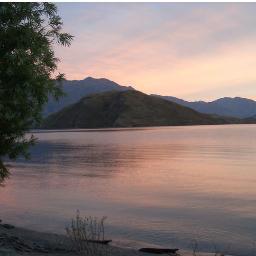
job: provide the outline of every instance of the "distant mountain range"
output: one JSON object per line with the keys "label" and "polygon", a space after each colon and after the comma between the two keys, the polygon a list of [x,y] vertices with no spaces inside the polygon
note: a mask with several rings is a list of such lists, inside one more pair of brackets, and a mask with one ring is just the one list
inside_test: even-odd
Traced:
{"label": "distant mountain range", "polygon": [[62,89],[66,96],[61,97],[58,102],[51,98],[50,98],[43,111],[43,115],[44,117],[50,114],[58,111],[65,107],[78,101],[82,98],[86,96],[91,94],[109,91],[118,91],[133,90],[132,86],[122,86],[114,82],[103,78],[97,79],[90,77],[88,77],[83,80],[72,80],[74,81],[65,80],[62,85]]}
{"label": "distant mountain range", "polygon": [[153,95],[159,97],[160,97],[169,101],[171,101],[187,107],[189,107],[199,112],[203,113],[220,115],[221,116],[227,116],[241,118],[245,118],[252,117],[256,118],[256,101],[244,98],[238,97],[233,98],[229,97],[226,97],[215,100],[210,102],[200,101],[189,102],[175,97],[169,96]]}
{"label": "distant mountain range", "polygon": [[41,128],[48,129],[88,128],[130,127],[162,126],[183,125],[195,125],[218,124],[240,123],[240,119],[232,118],[226,118],[200,113],[187,107],[182,106],[173,102],[153,96],[150,96],[135,90],[127,90],[123,91],[114,91],[95,94],[83,98],[76,103],[71,105],[56,113],[51,115],[44,120]]}
{"label": "distant mountain range", "polygon": [[[134,88],[130,86],[123,86],[104,78],[97,79],[90,77],[88,77],[83,80],[75,80],[71,81],[65,80],[62,87],[65,94],[59,101],[55,101],[54,99],[50,98],[43,111],[43,116],[45,117],[64,108],[71,104],[74,104],[82,98],[92,94],[111,91],[121,91],[134,90]],[[192,102],[170,96],[153,95],[151,96],[159,97],[164,99],[190,108],[202,113],[211,114],[222,116],[241,118],[247,118],[256,119],[256,101],[244,98],[238,97],[233,98],[227,97],[218,99],[210,102],[200,101],[196,101]]]}

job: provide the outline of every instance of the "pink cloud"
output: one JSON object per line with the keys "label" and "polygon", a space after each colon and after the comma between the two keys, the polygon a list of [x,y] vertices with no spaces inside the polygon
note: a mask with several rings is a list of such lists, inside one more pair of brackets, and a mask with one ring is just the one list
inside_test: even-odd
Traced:
{"label": "pink cloud", "polygon": [[[107,11],[99,22],[94,22],[92,27],[88,24],[83,24],[84,28],[76,35],[76,39],[70,49],[58,50],[58,54],[62,56],[62,61],[60,65],[60,70],[64,71],[69,79],[82,79],[87,76],[104,77],[109,78],[123,84],[133,84],[138,89],[150,93],[159,93],[177,95],[186,95],[205,90],[215,88],[221,92],[221,88],[227,84],[252,83],[255,78],[252,66],[255,65],[256,53],[254,49],[256,33],[250,26],[247,15],[240,4],[226,4],[217,8],[193,8],[183,17],[171,18],[176,10],[170,11],[170,19],[167,14],[163,19],[153,8],[149,8],[145,5],[137,8],[135,4],[128,10],[123,9],[118,12],[119,8],[114,8],[114,17],[110,16],[113,5]],[[92,20],[100,18],[96,8],[89,18],[81,17],[80,20]],[[104,13],[104,8],[100,7],[100,13]]]}

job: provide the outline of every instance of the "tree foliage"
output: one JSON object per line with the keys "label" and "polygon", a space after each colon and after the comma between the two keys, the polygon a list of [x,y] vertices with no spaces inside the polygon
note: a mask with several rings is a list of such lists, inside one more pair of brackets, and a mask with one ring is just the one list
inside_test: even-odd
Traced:
{"label": "tree foliage", "polygon": [[53,48],[53,44],[59,44],[63,46],[69,46],[73,38],[70,34],[62,32],[62,21],[59,15],[58,17],[56,5],[51,3],[12,3],[0,3],[0,179],[2,180],[8,176],[8,171],[3,162],[3,158],[7,157],[13,159],[20,155],[28,157],[28,147],[35,142],[35,138],[26,136],[26,132],[35,124],[41,121],[41,112],[43,106],[47,101],[50,94],[56,98],[61,95],[61,89],[59,83],[64,76],[63,74],[56,75],[58,59],[56,57]]}

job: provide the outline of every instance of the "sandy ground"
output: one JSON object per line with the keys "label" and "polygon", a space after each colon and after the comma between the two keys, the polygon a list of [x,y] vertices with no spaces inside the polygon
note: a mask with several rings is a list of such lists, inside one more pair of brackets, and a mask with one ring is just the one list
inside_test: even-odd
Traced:
{"label": "sandy ground", "polygon": [[[0,256],[14,256],[18,255],[29,256],[73,256],[77,255],[73,248],[72,244],[68,238],[63,235],[44,233],[16,227],[10,225],[6,225],[2,223],[0,225]],[[156,254],[143,253],[138,251],[134,249],[122,248],[114,246],[109,245],[107,246],[101,246],[105,248],[104,249],[99,256],[145,256],[156,255]],[[185,251],[180,250],[178,255],[185,256],[192,256],[193,253]],[[196,256],[213,256],[216,254],[208,253],[197,253]],[[90,256],[97,256],[99,255],[87,255]]]}

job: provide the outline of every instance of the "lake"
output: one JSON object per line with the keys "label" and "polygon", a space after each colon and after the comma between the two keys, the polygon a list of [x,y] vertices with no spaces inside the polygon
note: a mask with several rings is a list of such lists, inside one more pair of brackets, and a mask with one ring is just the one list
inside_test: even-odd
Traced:
{"label": "lake", "polygon": [[0,187],[0,218],[15,225],[41,231],[65,232],[65,227],[79,208],[81,215],[107,216],[106,229],[107,237],[117,240],[120,244],[128,246],[139,246],[143,244],[150,244],[191,249],[195,239],[201,251],[213,251],[215,247],[224,252],[228,252],[238,255],[252,255],[256,238],[256,125],[223,125],[221,126],[196,126],[92,130],[38,131],[34,133],[39,143],[31,149],[31,160],[27,161],[22,159],[12,162],[12,175],[4,187]]}

